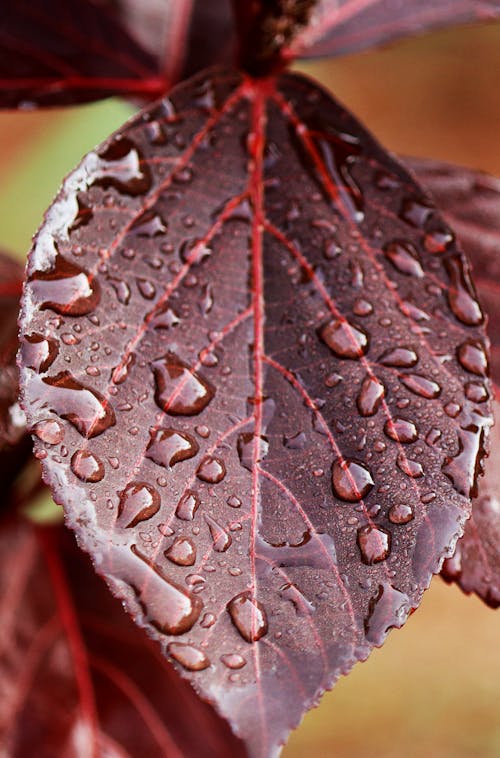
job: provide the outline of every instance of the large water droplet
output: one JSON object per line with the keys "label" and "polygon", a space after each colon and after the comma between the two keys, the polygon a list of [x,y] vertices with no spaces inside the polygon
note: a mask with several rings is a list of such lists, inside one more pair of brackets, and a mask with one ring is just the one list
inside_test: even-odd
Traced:
{"label": "large water droplet", "polygon": [[473,402],[478,403],[482,403],[486,401],[489,397],[489,393],[487,387],[481,382],[468,382],[465,386],[465,394],[467,398]]}
{"label": "large water droplet", "polygon": [[456,456],[447,458],[442,468],[443,472],[449,478],[457,492],[468,497],[477,497],[477,479],[482,467],[482,459],[485,453],[484,446],[484,430],[472,426],[468,429],[459,430],[458,451]]}
{"label": "large water droplet", "polygon": [[258,437],[252,433],[243,433],[238,436],[237,443],[237,451],[241,465],[248,470],[252,471],[255,464],[260,462],[268,453],[269,444],[266,438],[262,436]]}
{"label": "large water droplet", "polygon": [[192,540],[187,537],[177,537],[169,548],[164,553],[165,557],[177,565],[184,566],[191,566],[195,564],[196,560],[196,549]]}
{"label": "large water droplet", "polygon": [[370,491],[374,485],[373,479],[369,470],[359,463],[351,460],[338,460],[334,462],[332,469],[332,482],[334,494],[342,500],[349,502],[357,502],[363,499]]}
{"label": "large water droplet", "polygon": [[215,456],[210,456],[206,455],[202,460],[197,470],[196,474],[199,479],[210,484],[215,484],[221,482],[224,478],[226,473],[226,469],[223,461]]}
{"label": "large water droplet", "polygon": [[454,255],[446,260],[445,265],[450,277],[451,286],[448,290],[448,298],[451,309],[458,320],[467,325],[472,326],[482,324],[484,317],[481,308],[475,296],[472,283],[469,277],[468,271],[464,267],[462,259],[460,255]]}
{"label": "large water droplet", "polygon": [[415,374],[410,374],[408,375],[402,375],[399,377],[402,384],[415,394],[428,399],[433,399],[438,397],[441,392],[441,388],[438,383],[421,375]]}
{"label": "large water droplet", "polygon": [[414,423],[405,419],[399,418],[392,418],[387,420],[384,426],[384,430],[388,437],[400,443],[410,443],[415,441],[418,437],[418,431]]}
{"label": "large water droplet", "polygon": [[457,353],[458,360],[464,369],[474,374],[482,376],[487,376],[489,369],[488,360],[484,346],[480,341],[470,341],[465,342],[459,346]]}
{"label": "large water droplet", "polygon": [[386,257],[399,272],[408,275],[422,278],[424,274],[421,264],[418,258],[418,254],[414,246],[407,242],[395,240],[384,247],[384,252]]}
{"label": "large water droplet", "polygon": [[415,366],[418,361],[418,356],[413,349],[405,347],[397,347],[397,348],[386,350],[380,357],[378,362],[385,366],[407,368]]}
{"label": "large water droplet", "polygon": [[363,382],[360,392],[357,399],[357,403],[358,409],[361,415],[367,417],[375,415],[380,405],[385,394],[385,388],[381,381],[373,376],[367,376]]}
{"label": "large water droplet", "polygon": [[195,457],[199,450],[199,446],[195,439],[189,434],[180,432],[171,428],[159,428],[150,433],[150,441],[146,451],[145,456],[157,464],[169,469],[179,462]]}
{"label": "large water droplet", "polygon": [[232,545],[232,538],[225,529],[212,518],[206,514],[205,519],[209,529],[213,544],[213,549],[217,552],[224,552]]}
{"label": "large water droplet", "polygon": [[152,322],[153,327],[156,329],[171,329],[180,323],[180,319],[176,312],[167,304],[166,304],[157,312]]}
{"label": "large water droplet", "polygon": [[33,299],[41,310],[50,309],[61,315],[72,316],[80,316],[89,314],[96,308],[100,299],[100,287],[98,281],[94,278],[90,278],[86,272],[68,261],[57,253],[53,267],[47,271],[36,271],[30,278],[30,289]]}
{"label": "large water droplet", "polygon": [[234,625],[242,637],[249,643],[255,642],[262,638],[268,631],[267,615],[263,606],[258,600],[253,597],[251,591],[245,591],[234,597],[227,605],[227,609]]}
{"label": "large water droplet", "polygon": [[215,395],[215,391],[211,384],[178,358],[174,353],[169,351],[164,357],[152,363],[155,381],[155,399],[159,407],[168,414],[176,416],[181,415],[190,416],[199,414],[210,402]]}
{"label": "large water droplet", "polygon": [[105,473],[104,466],[100,459],[89,451],[81,450],[74,453],[71,459],[71,468],[75,475],[81,480],[85,482],[94,483],[101,481]]}
{"label": "large water droplet", "polygon": [[85,386],[71,376],[70,372],[62,372],[55,376],[41,379],[47,386],[45,393],[45,401],[48,406],[63,419],[67,419],[79,432],[83,436],[87,438],[94,438],[116,423],[115,414],[108,400],[98,392]]}
{"label": "large water droplet", "polygon": [[47,371],[54,361],[58,354],[59,350],[56,340],[44,337],[38,334],[32,334],[24,337],[21,346],[22,361],[28,367],[40,373]]}
{"label": "large water droplet", "polygon": [[386,559],[390,553],[391,543],[391,534],[382,528],[369,525],[359,529],[357,533],[357,540],[363,562],[370,565],[380,562]]}
{"label": "large water droplet", "polygon": [[130,369],[134,366],[136,357],[134,353],[129,353],[126,357],[113,371],[111,377],[112,382],[117,385],[121,384],[126,381],[129,375]]}
{"label": "large water droplet", "polygon": [[338,356],[342,358],[354,359],[358,359],[367,352],[369,344],[368,337],[364,331],[341,319],[337,319],[332,321],[323,327],[320,332],[320,336],[327,346]]}
{"label": "large water droplet", "polygon": [[42,420],[35,424],[32,430],[33,432],[41,441],[51,445],[59,444],[64,438],[64,428],[56,419],[48,419],[46,420]]}
{"label": "large water droplet", "polygon": [[372,645],[381,646],[391,628],[400,628],[406,620],[410,611],[410,601],[407,595],[391,586],[390,584],[386,583],[379,586],[378,594],[370,603],[368,615],[365,621],[365,626],[366,638]]}
{"label": "large water droplet", "polygon": [[200,504],[199,496],[191,490],[187,490],[180,499],[177,505],[175,514],[180,520],[190,521],[194,519],[194,516]]}
{"label": "large water droplet", "polygon": [[129,138],[120,135],[111,138],[106,147],[97,154],[93,153],[88,156],[88,168],[92,182],[104,188],[113,187],[121,193],[133,196],[147,193],[151,186],[151,173],[145,161],[141,160],[141,156],[137,147]]}
{"label": "large water droplet", "polygon": [[117,522],[119,526],[129,528],[133,527],[140,522],[149,519],[158,512],[161,504],[161,498],[157,490],[150,485],[144,482],[137,481],[129,483],[125,489],[120,493],[120,499],[118,509],[118,517]]}
{"label": "large water droplet", "polygon": [[211,664],[204,652],[192,645],[185,643],[178,643],[174,642],[168,644],[167,649],[168,654],[189,671],[200,671],[205,669]]}

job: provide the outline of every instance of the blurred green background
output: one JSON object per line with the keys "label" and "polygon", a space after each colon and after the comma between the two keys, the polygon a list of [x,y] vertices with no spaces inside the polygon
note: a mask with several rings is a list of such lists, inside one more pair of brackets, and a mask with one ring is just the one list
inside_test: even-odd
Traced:
{"label": "blurred green background", "polygon": [[[420,607],[402,631],[392,633],[384,647],[376,652],[323,698],[320,707],[309,713],[284,750],[284,758],[312,756],[339,758],[498,758],[500,754],[500,617],[477,600],[436,579]],[[297,66],[320,80],[363,120],[386,146],[395,152],[438,158],[500,174],[500,24],[443,32],[398,43],[386,49],[341,59]],[[135,109],[115,100],[64,110],[0,115],[0,150],[3,169],[0,187],[0,246],[24,259],[32,236],[63,177],[87,151],[122,123]]]}

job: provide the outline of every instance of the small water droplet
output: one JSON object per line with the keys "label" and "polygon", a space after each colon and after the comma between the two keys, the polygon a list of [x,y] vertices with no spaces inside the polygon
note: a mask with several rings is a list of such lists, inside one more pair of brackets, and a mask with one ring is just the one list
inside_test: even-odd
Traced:
{"label": "small water droplet", "polygon": [[423,228],[433,212],[433,208],[423,201],[412,199],[405,199],[403,202],[402,209],[400,215],[401,218],[412,226],[418,228]]}
{"label": "small water droplet", "polygon": [[267,615],[263,606],[258,600],[253,597],[250,591],[245,591],[234,597],[227,605],[227,609],[234,625],[242,637],[249,643],[255,642],[262,638],[268,631]]}
{"label": "small water droplet", "polygon": [[213,484],[221,482],[224,478],[226,474],[226,469],[223,461],[216,457],[207,455],[202,460],[196,472],[197,477],[201,480],[208,483]]}
{"label": "small water droplet", "polygon": [[112,382],[117,385],[122,384],[128,378],[129,372],[135,363],[135,353],[129,353],[126,357],[124,361],[117,366],[113,371],[111,377]]}
{"label": "small water droplet", "polygon": [[410,374],[408,375],[400,375],[399,378],[402,384],[415,394],[428,399],[432,399],[436,398],[441,394],[441,386],[436,382],[418,374]]}
{"label": "small water droplet", "polygon": [[408,476],[412,478],[418,478],[424,475],[424,471],[422,465],[417,461],[409,459],[401,452],[397,457],[396,462],[399,469]]}
{"label": "small water droplet", "polygon": [[153,300],[156,294],[156,288],[154,284],[150,280],[143,278],[137,278],[136,283],[139,291],[142,297],[147,300]]}
{"label": "small water droplet", "polygon": [[100,459],[89,451],[81,450],[74,453],[71,459],[71,468],[74,474],[81,480],[85,482],[94,483],[101,481],[104,477],[105,472],[104,467]]}
{"label": "small water droplet", "polygon": [[205,613],[200,623],[201,628],[210,628],[214,625],[216,621],[216,617],[211,613]]}
{"label": "small water droplet", "polygon": [[373,376],[367,376],[362,384],[360,392],[357,398],[357,406],[359,411],[362,416],[367,417],[372,416],[376,414],[385,394],[385,388],[381,381]]}
{"label": "small water droplet", "polygon": [[64,428],[57,420],[51,419],[42,420],[35,424],[32,430],[35,435],[42,441],[48,444],[53,445],[59,444],[64,438]]}
{"label": "small water droplet", "polygon": [[131,227],[131,231],[138,236],[151,238],[160,235],[164,235],[168,230],[168,224],[163,220],[159,214],[152,210],[148,210],[138,217]]}
{"label": "small water droplet", "polygon": [[334,462],[332,469],[332,482],[334,494],[342,500],[349,502],[357,502],[363,499],[370,491],[374,485],[373,479],[369,470],[359,463],[351,460],[338,460]]}
{"label": "small water droplet", "polygon": [[240,669],[246,665],[246,661],[244,657],[235,653],[230,654],[225,654],[220,657],[221,662],[228,668],[233,670]]}
{"label": "small water droplet", "polygon": [[130,528],[141,522],[150,518],[158,512],[161,502],[160,496],[156,489],[144,482],[137,481],[129,483],[125,489],[119,493],[120,499],[118,507],[118,515],[117,522],[119,526]]}
{"label": "small water droplet", "polygon": [[387,420],[384,426],[384,430],[388,437],[400,443],[410,443],[415,441],[418,437],[418,431],[414,423],[405,419],[399,418],[392,418]]}
{"label": "small water droplet", "polygon": [[320,337],[331,350],[338,356],[342,358],[354,359],[358,359],[367,352],[369,344],[367,334],[359,328],[342,319],[337,319],[332,321],[323,327],[320,332]]}
{"label": "small water droplet", "polygon": [[301,450],[305,448],[307,444],[307,435],[303,432],[299,432],[295,434],[290,436],[284,436],[283,441],[284,446],[289,449],[296,450]]}
{"label": "small water droplet", "polygon": [[370,566],[386,559],[390,553],[391,543],[391,534],[382,528],[369,525],[359,529],[357,533],[357,540],[363,562]]}
{"label": "small water droplet", "polygon": [[489,394],[487,389],[485,385],[481,382],[468,382],[465,386],[465,394],[467,398],[473,402],[478,403],[483,403],[489,398]]}
{"label": "small water droplet", "polygon": [[191,566],[195,564],[196,560],[196,549],[192,540],[187,537],[177,537],[169,548],[164,553],[166,558],[177,565],[184,566]]}
{"label": "small water droplet", "polygon": [[405,524],[411,521],[414,517],[413,507],[408,503],[397,503],[390,508],[388,515],[389,519],[392,523],[400,525]]}
{"label": "small water droplet", "polygon": [[432,254],[440,254],[446,251],[446,249],[454,242],[454,236],[450,230],[436,230],[426,235],[424,239],[424,246],[426,250]]}
{"label": "small water droplet", "polygon": [[238,508],[242,506],[242,501],[237,497],[238,496],[232,495],[227,499],[227,503],[230,507],[234,508]]}
{"label": "small water droplet", "polygon": [[444,410],[447,415],[451,418],[456,418],[462,410],[461,405],[453,401],[451,401],[444,406]]}
{"label": "small water droplet", "polygon": [[268,453],[269,444],[266,438],[262,436],[259,438],[252,433],[243,433],[238,436],[237,443],[237,451],[241,465],[248,470],[252,471],[255,464],[260,462]]}
{"label": "small water droplet", "polygon": [[205,669],[211,664],[204,652],[192,645],[185,643],[172,642],[167,645],[167,653],[179,663],[187,670],[192,671],[200,671]]}
{"label": "small water droplet", "polygon": [[353,313],[360,317],[365,317],[369,315],[373,312],[373,305],[367,300],[362,298],[358,298],[360,299],[356,300],[353,306]]}
{"label": "small water droplet", "polygon": [[459,346],[457,353],[458,360],[464,369],[471,373],[481,376],[486,376],[489,370],[488,361],[484,346],[480,341],[470,341],[465,342]]}
{"label": "small water droplet", "polygon": [[414,246],[407,242],[395,240],[384,247],[385,256],[389,260],[396,270],[403,274],[422,278],[424,274],[421,264],[418,258],[418,254]]}
{"label": "small water droplet", "polygon": [[418,356],[414,350],[406,347],[399,347],[387,350],[379,358],[378,362],[385,366],[393,367],[408,368],[415,366],[418,361]]}
{"label": "small water droplet", "polygon": [[476,298],[470,278],[468,270],[464,265],[461,255],[454,255],[446,260],[445,265],[450,278],[451,286],[448,290],[448,299],[450,307],[457,319],[466,325],[473,326],[481,324],[484,318],[481,308]]}
{"label": "small water droplet", "polygon": [[169,351],[164,357],[153,362],[152,366],[155,380],[155,399],[157,404],[165,413],[175,416],[181,415],[190,416],[199,414],[210,402],[215,395],[215,391],[211,384],[178,358],[174,353]]}
{"label": "small water droplet", "polygon": [[166,303],[157,313],[151,323],[155,329],[171,329],[175,327],[180,323],[180,319],[176,312]]}
{"label": "small water droplet", "polygon": [[159,428],[154,430],[150,434],[150,440],[145,455],[149,459],[157,464],[166,468],[171,468],[178,463],[182,461],[187,460],[195,456],[199,450],[199,446],[195,439],[190,435],[171,428]]}
{"label": "small water droplet", "polygon": [[213,544],[213,549],[217,552],[224,552],[232,545],[232,539],[225,529],[212,518],[206,514],[205,519],[209,529]]}
{"label": "small water droplet", "polygon": [[131,292],[128,283],[121,279],[113,278],[109,277],[108,280],[112,287],[115,292],[118,302],[124,305],[128,305],[131,296]]}
{"label": "small water droplet", "polygon": [[190,521],[194,519],[195,514],[198,509],[200,502],[198,495],[194,492],[188,489],[182,496],[179,501],[176,508],[175,514],[180,520]]}

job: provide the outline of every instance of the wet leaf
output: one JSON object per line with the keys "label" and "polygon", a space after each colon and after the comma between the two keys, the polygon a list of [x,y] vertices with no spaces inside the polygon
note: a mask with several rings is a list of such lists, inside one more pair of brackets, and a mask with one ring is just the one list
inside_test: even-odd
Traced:
{"label": "wet leaf", "polygon": [[500,0],[440,0],[436,2],[429,0],[415,0],[404,2],[400,0],[319,0],[311,25],[298,38],[294,47],[296,52],[303,57],[328,56],[340,56],[393,41],[405,36],[423,33],[434,29],[478,21],[489,21],[500,17]]}
{"label": "wet leaf", "polygon": [[326,688],[404,621],[462,532],[483,454],[490,407],[467,396],[465,385],[488,381],[482,314],[469,280],[468,269],[448,226],[413,179],[344,109],[308,80],[292,75],[256,83],[224,70],[200,76],[128,122],[70,175],[45,220],[30,257],[22,320],[23,339],[54,340],[58,351],[50,365],[22,368],[24,404],[35,433],[35,447],[57,501],[65,504],[67,519],[115,592],[202,696],[213,701],[254,755],[271,754]]}
{"label": "wet leaf", "polygon": [[18,347],[17,322],[24,269],[20,264],[5,253],[0,252],[0,426],[0,480],[4,499],[13,481],[25,463],[31,450],[31,442],[26,433],[26,420],[18,402],[18,370],[16,364],[16,358]]}
{"label": "wet leaf", "polygon": [[[10,755],[36,755],[42,757],[82,755],[82,743],[89,755],[145,755],[157,758],[204,754],[208,758],[242,756],[243,750],[226,725],[180,678],[162,656],[158,648],[135,626],[92,569],[90,562],[63,527],[36,530],[27,523],[3,519],[0,528],[2,646],[0,657],[0,678],[2,693],[0,728],[3,749]],[[15,572],[7,570],[15,564]]]}
{"label": "wet leaf", "polygon": [[[405,160],[431,194],[449,222],[456,231],[459,239],[470,259],[480,299],[489,317],[487,329],[491,345],[491,366],[493,382],[500,387],[500,345],[498,283],[500,276],[499,252],[500,246],[500,180],[482,173],[436,161],[410,158]],[[498,403],[494,403],[496,423],[492,437],[492,450],[486,465],[485,478],[479,482],[479,497],[473,501],[472,518],[467,522],[464,536],[459,540],[454,557],[445,561],[442,574],[449,581],[456,581],[466,593],[475,592],[490,605],[497,607],[500,602],[500,507],[497,496],[498,488],[498,457],[500,453],[500,442],[498,422],[500,411]],[[484,395],[482,388],[473,381],[467,391],[478,398]]]}

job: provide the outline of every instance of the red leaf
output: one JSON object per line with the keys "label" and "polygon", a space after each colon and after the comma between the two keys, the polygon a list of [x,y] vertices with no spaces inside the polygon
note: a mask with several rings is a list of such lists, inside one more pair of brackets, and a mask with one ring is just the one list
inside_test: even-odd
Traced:
{"label": "red leaf", "polygon": [[294,75],[254,82],[224,71],[191,81],[130,121],[69,175],[37,238],[31,257],[22,320],[23,333],[57,341],[58,353],[50,366],[23,365],[24,404],[36,434],[36,450],[57,500],[65,504],[67,518],[107,581],[202,696],[214,701],[255,756],[265,754],[282,741],[323,691],[404,621],[463,530],[489,420],[488,405],[468,399],[463,386],[484,380],[487,368],[481,313],[451,231],[411,177],[346,111],[312,83]]}
{"label": "red leaf", "polygon": [[[62,527],[36,531],[25,522],[4,521],[0,526],[1,587],[3,631],[0,661],[2,700],[0,731],[3,749],[10,755],[63,756],[73,756],[88,755],[145,755],[149,758],[180,758],[187,755],[200,755],[216,758],[244,755],[241,744],[233,737],[224,721],[199,699],[162,656],[158,648],[132,622],[93,571],[90,563]],[[14,574],[6,569],[15,564]]]}
{"label": "red leaf", "polygon": [[[488,335],[492,344],[492,376],[496,385],[500,387],[500,320],[498,290],[500,271],[498,252],[500,245],[500,180],[475,171],[435,161],[410,158],[405,160],[431,194],[449,222],[457,232],[460,241],[471,260],[481,301],[489,314]],[[492,455],[486,464],[486,474],[479,487],[479,497],[474,500],[471,519],[467,522],[463,538],[459,541],[454,557],[445,561],[443,568],[444,579],[457,582],[466,593],[475,592],[490,605],[497,607],[500,602],[500,508],[498,502],[498,463],[500,452],[500,440],[498,432],[499,404],[494,403],[497,424],[493,437]]]}
{"label": "red leaf", "polygon": [[340,56],[392,41],[405,36],[423,33],[433,29],[478,21],[486,21],[496,19],[500,16],[500,0],[412,0],[404,2],[400,0],[320,0],[311,24],[297,39],[294,45],[294,52],[303,57],[326,56]]}
{"label": "red leaf", "polygon": [[154,58],[144,51],[125,31],[119,23],[115,12],[109,9],[110,3],[100,3],[95,0],[45,0],[41,3],[28,0],[4,0],[0,25],[0,107],[33,107],[37,105],[61,105],[89,101],[117,94],[137,94],[157,96],[166,90],[167,85],[160,75]]}

